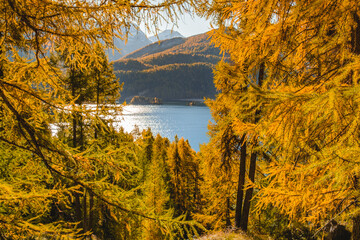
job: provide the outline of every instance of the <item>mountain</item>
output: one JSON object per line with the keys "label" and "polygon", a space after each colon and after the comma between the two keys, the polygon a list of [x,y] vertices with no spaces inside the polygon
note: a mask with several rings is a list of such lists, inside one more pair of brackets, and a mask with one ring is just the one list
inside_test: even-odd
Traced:
{"label": "mountain", "polygon": [[[113,37],[113,41],[114,45],[120,51],[113,49],[109,49],[105,50],[106,53],[110,62],[118,60],[124,56],[129,54],[148,45],[152,43],[147,37],[144,32],[143,32],[135,25],[131,25],[130,29],[128,30],[128,34],[127,41],[121,39],[117,37]],[[35,58],[35,53],[32,51],[27,51],[20,49],[18,51],[19,56],[31,59]],[[50,56],[50,51],[45,51],[47,52],[41,53],[46,56]],[[126,33],[126,29],[123,28],[122,31]]]}
{"label": "mountain", "polygon": [[149,37],[149,40],[152,42],[156,42],[164,40],[166,40],[174,38],[184,38],[179,32],[170,30],[166,30],[156,35],[158,36],[153,36]]}
{"label": "mountain", "polygon": [[220,54],[220,50],[211,44],[207,34],[201,34],[187,38],[175,38],[154,43],[137,50],[125,56],[121,59],[113,62],[115,74],[124,85],[122,94],[122,98],[128,100],[134,96],[155,97],[165,100],[184,99],[202,99],[206,97],[214,98],[216,91],[213,82],[213,67],[224,57]]}
{"label": "mountain", "polygon": [[210,40],[208,34],[204,33],[187,38],[175,38],[158,42],[153,43],[149,45],[139,49],[125,56],[120,60],[127,59],[138,59],[143,58],[149,56],[155,57],[161,55],[180,53],[196,55],[202,55],[213,56],[217,58],[221,58],[219,49],[210,44]]}
{"label": "mountain", "polygon": [[153,43],[140,49],[133,52],[123,57],[123,59],[132,59],[139,58],[151,55],[152,54],[156,54],[172,48],[181,44],[185,43],[186,39],[184,38],[175,38],[171,39],[158,42]]}
{"label": "mountain", "polygon": [[136,26],[131,26],[129,30],[129,33],[127,41],[120,39],[121,38],[114,37],[114,44],[116,48],[120,49],[120,52],[116,50],[110,49],[109,48],[106,52],[108,56],[109,60],[109,62],[117,60],[130,53],[134,51],[150,44],[151,44],[151,42],[147,37],[144,32],[143,32]]}

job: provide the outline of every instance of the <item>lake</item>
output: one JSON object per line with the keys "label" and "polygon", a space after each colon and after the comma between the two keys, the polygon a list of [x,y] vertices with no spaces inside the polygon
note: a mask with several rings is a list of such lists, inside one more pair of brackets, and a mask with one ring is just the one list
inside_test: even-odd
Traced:
{"label": "lake", "polygon": [[205,106],[166,105],[128,105],[123,108],[120,124],[126,132],[130,132],[134,129],[135,125],[139,127],[140,130],[146,129],[150,127],[153,133],[154,137],[159,133],[163,137],[167,137],[170,141],[174,141],[175,134],[180,138],[188,139],[191,146],[195,151],[199,151],[199,144],[206,143],[210,140],[207,134],[208,130],[207,128],[208,124],[211,119],[211,116],[209,108]]}

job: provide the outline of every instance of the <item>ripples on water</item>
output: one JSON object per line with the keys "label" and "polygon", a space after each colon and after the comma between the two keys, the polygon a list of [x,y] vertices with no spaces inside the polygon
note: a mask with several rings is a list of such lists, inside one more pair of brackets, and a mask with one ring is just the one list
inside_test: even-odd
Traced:
{"label": "ripples on water", "polygon": [[207,126],[211,118],[211,116],[209,108],[204,106],[192,106],[170,105],[128,105],[123,108],[122,115],[117,120],[117,124],[123,127],[126,132],[130,132],[134,130],[135,126],[139,127],[140,131],[149,127],[150,127],[155,137],[158,133],[163,137],[167,137],[171,141],[173,141],[176,134],[180,138],[188,139],[193,149],[199,152],[199,144],[205,143],[209,141],[209,137],[207,135]]}

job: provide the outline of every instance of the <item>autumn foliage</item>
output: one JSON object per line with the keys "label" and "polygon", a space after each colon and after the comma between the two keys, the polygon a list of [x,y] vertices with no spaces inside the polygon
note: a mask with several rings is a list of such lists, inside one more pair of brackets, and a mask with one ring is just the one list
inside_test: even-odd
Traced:
{"label": "autumn foliage", "polygon": [[[360,40],[359,4],[355,1],[330,1],[229,1],[225,3],[221,1],[212,1],[209,5],[208,17],[215,16],[220,28],[211,33],[215,44],[230,55],[232,62],[219,64],[215,75],[215,84],[221,92],[210,105],[217,123],[216,135],[220,135],[218,141],[222,142],[227,135],[234,135],[240,143],[234,146],[231,141],[219,150],[224,153],[230,150],[234,157],[238,150],[247,146],[247,161],[251,161],[252,156],[257,155],[257,176],[255,181],[248,176],[243,191],[255,187],[259,191],[253,199],[255,213],[261,214],[261,210],[272,208],[289,217],[291,221],[298,221],[316,230],[324,230],[330,219],[335,219],[353,229],[354,239],[358,239],[359,220],[358,195],[359,156],[358,135],[359,130],[358,111],[358,96]],[[246,164],[246,172],[251,172],[251,167]],[[315,231],[313,237],[317,237],[320,231]]]}
{"label": "autumn foliage", "polygon": [[[360,17],[360,2],[347,0],[290,1],[286,0],[251,1],[167,1],[154,3],[150,1],[75,1],[3,0],[0,6],[0,239],[27,239],[32,237],[122,239],[176,239],[193,238],[202,232],[233,227],[261,235],[270,235],[277,239],[314,239],[324,237],[337,223],[352,232],[352,239],[360,239],[359,177],[360,165],[359,123]],[[176,137],[173,142],[160,136],[153,136],[150,130],[127,133],[114,127],[113,116],[121,113],[121,105],[116,104],[122,86],[114,75],[112,65],[108,63],[103,50],[112,46],[113,35],[125,38],[131,22],[145,21],[146,28],[164,19],[174,22],[181,11],[189,11],[212,19],[214,29],[210,34],[212,42],[231,60],[219,62],[214,72],[214,83],[217,89],[216,99],[207,100],[214,122],[209,125],[210,142],[202,146],[199,153],[194,152],[187,141]],[[151,60],[129,62],[140,72],[165,71],[185,65],[165,66],[161,55],[155,71],[150,66]],[[209,64],[190,63],[187,69],[209,69]],[[186,58],[186,54],[174,54],[168,57]]]}

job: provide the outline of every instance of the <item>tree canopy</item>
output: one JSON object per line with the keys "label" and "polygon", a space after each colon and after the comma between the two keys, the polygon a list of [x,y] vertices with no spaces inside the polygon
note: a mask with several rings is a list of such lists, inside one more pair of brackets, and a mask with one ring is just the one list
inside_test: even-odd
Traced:
{"label": "tree canopy", "polygon": [[212,32],[213,42],[231,57],[231,63],[220,63],[215,74],[215,84],[221,92],[210,106],[215,114],[219,134],[224,134],[225,128],[230,127],[238,138],[245,136],[241,144],[248,147],[248,161],[252,154],[257,153],[258,177],[257,183],[249,177],[250,186],[256,186],[259,191],[256,197],[256,209],[260,210],[270,206],[275,207],[294,220],[299,220],[313,227],[321,229],[331,219],[344,220],[348,225],[354,218],[354,229],[359,229],[359,211],[358,204],[359,145],[358,96],[360,40],[360,4],[355,1],[230,1],[214,1],[209,2],[207,15],[215,19],[220,27]]}
{"label": "tree canopy", "polygon": [[[130,234],[132,226],[140,223],[134,219],[142,218],[159,221],[159,216],[146,215],[132,193],[138,185],[140,170],[135,166],[136,152],[132,138],[114,131],[105,118],[100,118],[106,104],[114,104],[114,97],[118,96],[120,87],[104,60],[103,48],[112,47],[113,36],[126,39],[127,31],[133,23],[144,22],[146,27],[154,29],[160,21],[169,21],[175,23],[179,13],[189,10],[189,1],[88,1],[66,0],[62,1],[20,0],[6,0],[0,2],[0,112],[1,116],[0,145],[1,152],[0,211],[0,236],[5,238],[10,237],[17,239],[28,236],[55,234],[60,237],[83,236],[98,230],[103,222],[108,222],[108,228],[114,222],[124,238]],[[65,137],[55,137],[52,127],[55,123],[64,123],[63,133]],[[96,110],[83,108],[81,103],[96,103]],[[61,64],[56,63],[51,57],[55,52],[59,55]],[[87,124],[95,126],[95,133],[90,131]],[[101,223],[93,223],[96,215]],[[111,231],[101,233],[111,235]],[[69,144],[71,138],[73,144]]]}

